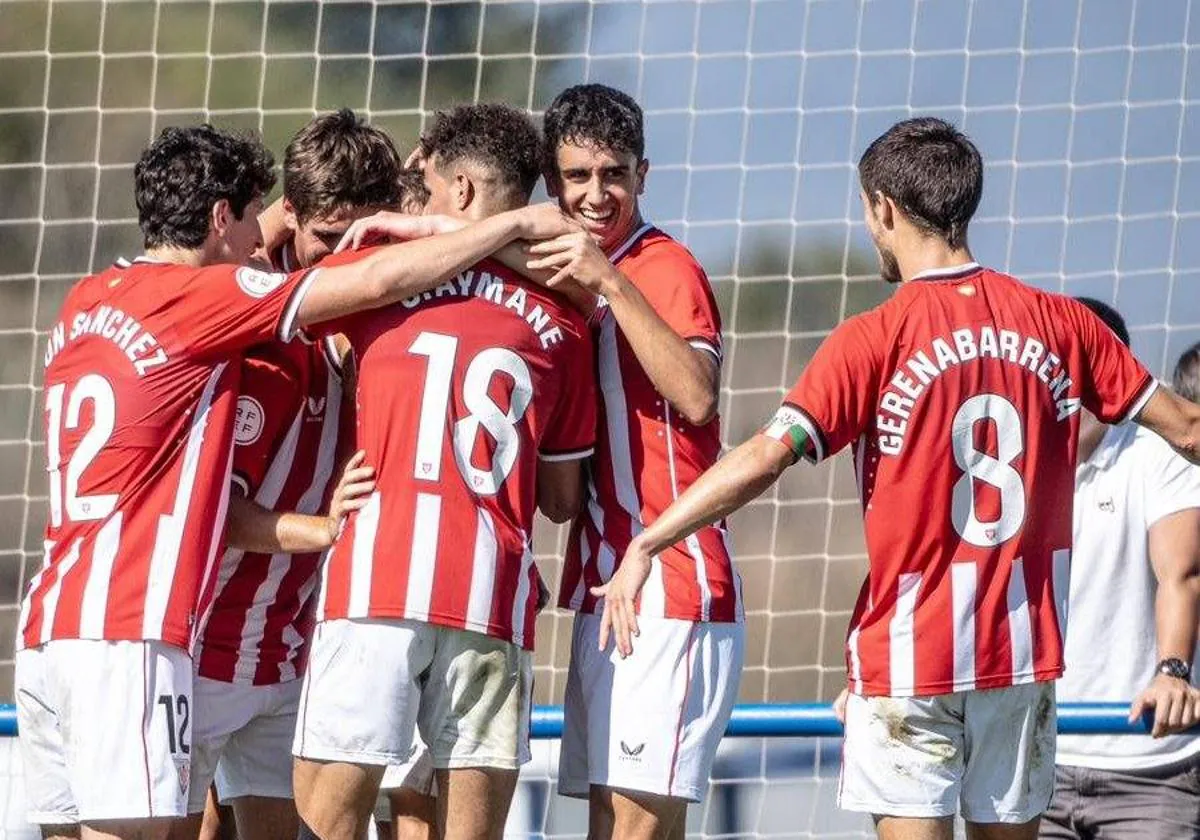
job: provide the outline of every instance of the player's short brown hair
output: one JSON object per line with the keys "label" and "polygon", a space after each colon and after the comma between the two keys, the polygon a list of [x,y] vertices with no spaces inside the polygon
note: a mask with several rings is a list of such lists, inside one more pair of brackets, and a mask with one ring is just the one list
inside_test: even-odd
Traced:
{"label": "player's short brown hair", "polygon": [[642,109],[632,97],[619,90],[605,85],[592,83],[569,87],[558,95],[546,111],[543,120],[545,171],[552,173],[556,170],[556,158],[558,147],[564,142],[601,147],[621,154],[633,154],[640,162],[644,156],[644,121]]}
{"label": "player's short brown hair", "polygon": [[231,133],[205,125],[165,128],[140,157],[135,167],[135,200],[145,248],[168,246],[194,249],[202,246],[209,233],[212,208],[220,200],[227,200],[236,218],[240,220],[251,201],[266,194],[275,185],[274,158],[256,137]]}
{"label": "player's short brown hair", "polygon": [[527,112],[510,106],[496,103],[479,103],[460,106],[437,112],[432,124],[419,140],[426,159],[437,155],[437,165],[442,166],[465,160],[484,167],[496,177],[500,184],[517,192],[527,202],[539,177],[541,139]]}
{"label": "player's short brown hair", "polygon": [[880,194],[892,199],[908,219],[921,230],[944,239],[952,248],[965,245],[967,227],[980,202],[983,184],[983,166],[980,154],[972,142],[952,125],[942,119],[923,117],[898,122],[869,145],[858,163],[860,183],[869,201],[874,204]]}
{"label": "player's short brown hair", "polygon": [[381,208],[398,206],[400,202],[402,161],[391,140],[386,133],[365,123],[349,108],[316,117],[297,133],[285,151],[283,170],[283,193],[301,223],[314,218],[326,217],[349,208]]}
{"label": "player's short brown hair", "polygon": [[1181,396],[1195,403],[1200,403],[1200,342],[1190,347],[1182,353],[1175,367],[1173,377],[1173,389]]}

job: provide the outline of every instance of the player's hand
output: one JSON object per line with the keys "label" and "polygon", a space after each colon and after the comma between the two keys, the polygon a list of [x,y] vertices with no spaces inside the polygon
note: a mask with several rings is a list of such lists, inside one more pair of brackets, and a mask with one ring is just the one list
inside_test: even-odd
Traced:
{"label": "player's hand", "polygon": [[605,598],[599,634],[599,650],[607,650],[610,635],[615,635],[616,647],[622,658],[628,657],[633,651],[632,638],[640,634],[636,612],[636,600],[651,571],[652,558],[636,537],[631,543],[618,569],[606,584],[591,589],[592,595]]}
{"label": "player's hand", "polygon": [[382,211],[371,216],[356,220],[346,231],[333,252],[338,253],[350,249],[357,249],[367,244],[385,241],[407,241],[459,230],[466,226],[466,222],[445,216],[429,215],[416,216],[389,211]]}
{"label": "player's hand", "polygon": [[1151,735],[1156,738],[1184,731],[1200,722],[1200,691],[1190,685],[1187,681],[1163,674],[1156,674],[1149,686],[1136,697],[1131,707],[1129,722],[1134,723],[1146,712],[1152,710],[1154,720]]}
{"label": "player's hand", "polygon": [[547,270],[556,272],[546,283],[551,289],[572,279],[580,286],[592,294],[605,295],[617,284],[621,283],[622,277],[592,237],[582,229],[530,246],[529,252],[533,258],[527,265],[531,271]]}
{"label": "player's hand", "polygon": [[562,212],[556,202],[543,202],[512,211],[517,214],[518,230],[518,239],[532,240],[536,241],[552,239],[574,231],[582,230],[579,224]]}
{"label": "player's hand", "polygon": [[347,462],[337,485],[332,495],[328,516],[328,524],[331,544],[336,540],[346,515],[365,506],[375,489],[374,467],[364,466],[366,455],[365,451],[357,451]]}
{"label": "player's hand", "polygon": [[418,142],[417,144],[405,159],[403,167],[406,169],[413,169],[422,170],[426,162],[425,152],[422,144]]}
{"label": "player's hand", "polygon": [[849,696],[849,692],[847,688],[843,688],[833,703],[832,706],[834,714],[839,723],[845,726],[846,718],[846,708]]}

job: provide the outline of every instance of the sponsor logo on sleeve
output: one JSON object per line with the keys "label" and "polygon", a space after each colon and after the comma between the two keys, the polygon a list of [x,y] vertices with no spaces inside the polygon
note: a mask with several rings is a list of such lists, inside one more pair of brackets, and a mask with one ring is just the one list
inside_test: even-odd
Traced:
{"label": "sponsor logo on sleeve", "polygon": [[265,414],[262,404],[253,397],[243,395],[239,397],[236,408],[236,415],[234,423],[234,440],[236,445],[249,445],[255,443],[261,436],[264,426]]}
{"label": "sponsor logo on sleeve", "polygon": [[288,274],[268,272],[248,267],[240,267],[234,274],[239,287],[248,295],[254,298],[263,298],[286,282]]}

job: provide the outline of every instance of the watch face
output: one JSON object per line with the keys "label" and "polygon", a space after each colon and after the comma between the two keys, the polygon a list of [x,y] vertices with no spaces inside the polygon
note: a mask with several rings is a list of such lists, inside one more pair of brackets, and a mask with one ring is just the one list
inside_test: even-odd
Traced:
{"label": "watch face", "polygon": [[1159,666],[1160,672],[1170,676],[1185,679],[1190,677],[1191,668],[1188,664],[1177,658],[1170,658],[1162,661]]}

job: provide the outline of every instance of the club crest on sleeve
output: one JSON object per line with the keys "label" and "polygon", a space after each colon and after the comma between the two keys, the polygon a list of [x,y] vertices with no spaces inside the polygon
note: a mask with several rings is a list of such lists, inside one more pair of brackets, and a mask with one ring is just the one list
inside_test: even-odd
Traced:
{"label": "club crest on sleeve", "polygon": [[287,279],[287,274],[268,272],[248,267],[241,267],[236,271],[235,276],[239,287],[248,295],[255,298],[262,298],[283,284]]}
{"label": "club crest on sleeve", "polygon": [[236,445],[249,445],[255,443],[261,436],[264,428],[265,412],[261,403],[253,397],[242,395],[238,399],[234,424],[234,440]]}

